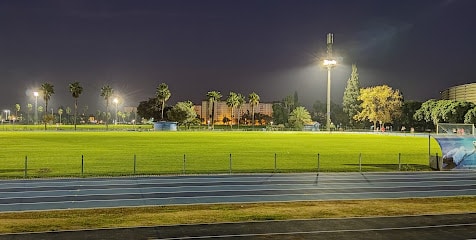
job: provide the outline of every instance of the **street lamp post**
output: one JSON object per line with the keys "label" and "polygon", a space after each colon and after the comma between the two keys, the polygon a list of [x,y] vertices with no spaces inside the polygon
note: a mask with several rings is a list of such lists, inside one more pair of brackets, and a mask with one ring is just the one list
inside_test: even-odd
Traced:
{"label": "street lamp post", "polygon": [[118,107],[118,98],[114,98],[113,101],[115,104],[115,125],[117,125],[118,117],[117,119],[118,115],[117,117]]}
{"label": "street lamp post", "polygon": [[35,125],[37,124],[38,120],[38,109],[37,105],[38,103],[38,99],[39,93],[36,91],[34,92],[33,93],[35,97]]}
{"label": "street lamp post", "polygon": [[5,114],[5,121],[6,121],[10,120],[8,119],[8,115],[10,111],[11,110],[4,110]]}
{"label": "street lamp post", "polygon": [[333,34],[328,32],[327,37],[327,56],[323,63],[323,64],[327,69],[327,106],[326,121],[326,125],[327,131],[330,131],[331,120],[330,118],[331,112],[330,108],[331,96],[331,70],[337,63],[337,61],[333,58],[332,54]]}

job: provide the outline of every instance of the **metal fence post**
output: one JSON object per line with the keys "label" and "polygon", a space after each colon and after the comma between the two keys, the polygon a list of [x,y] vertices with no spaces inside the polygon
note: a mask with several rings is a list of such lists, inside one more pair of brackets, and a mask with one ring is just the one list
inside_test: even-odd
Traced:
{"label": "metal fence post", "polygon": [[321,172],[320,171],[320,155],[318,152],[317,157],[317,173]]}
{"label": "metal fence post", "polygon": [[229,174],[232,174],[232,155],[230,152],[229,157]]}
{"label": "metal fence post", "polygon": [[136,172],[136,154],[134,154],[134,158],[133,169],[133,173],[135,176]]}
{"label": "metal fence post", "polygon": [[84,174],[84,155],[82,155],[81,164],[81,175],[83,178]]}
{"label": "metal fence post", "polygon": [[185,174],[186,170],[186,156],[184,153],[183,158],[183,169],[182,173]]}

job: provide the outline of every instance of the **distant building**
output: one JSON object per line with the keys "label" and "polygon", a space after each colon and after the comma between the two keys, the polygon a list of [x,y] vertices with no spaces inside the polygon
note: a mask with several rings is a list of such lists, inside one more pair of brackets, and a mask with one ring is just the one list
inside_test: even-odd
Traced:
{"label": "distant building", "polygon": [[[225,101],[219,101],[214,104],[215,109],[214,112],[214,117],[213,121],[217,124],[226,124],[222,121],[225,117],[229,119],[235,125],[238,117],[242,118],[246,114],[251,115],[251,105],[248,103],[244,103],[239,110],[235,107],[232,117],[231,109],[232,108],[228,107]],[[202,124],[212,123],[211,116],[211,106],[209,101],[203,99],[201,105],[195,105],[194,108],[196,112],[200,117],[202,121]],[[273,112],[272,107],[273,103],[259,103],[254,110],[255,114],[258,113],[263,115],[272,116]],[[252,119],[246,119],[246,121],[250,121]]]}
{"label": "distant building", "polygon": [[441,99],[446,100],[452,100],[463,101],[472,102],[476,104],[476,83],[468,83],[470,84],[465,84],[451,87],[442,91],[441,92]]}

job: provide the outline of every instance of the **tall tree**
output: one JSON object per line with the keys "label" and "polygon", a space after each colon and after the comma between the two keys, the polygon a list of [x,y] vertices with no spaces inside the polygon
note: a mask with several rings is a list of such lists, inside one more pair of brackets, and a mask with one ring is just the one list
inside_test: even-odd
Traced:
{"label": "tall tree", "polygon": [[169,89],[167,84],[163,83],[161,83],[156,89],[156,97],[161,106],[161,120],[164,120],[164,114],[165,102],[171,97],[171,93]]}
{"label": "tall tree", "polygon": [[231,108],[231,123],[230,125],[231,129],[233,125],[233,121],[235,118],[234,114],[234,110],[238,105],[239,103],[238,94],[234,92],[230,92],[228,97],[226,101],[227,106]]}
{"label": "tall tree", "polygon": [[[332,125],[330,126],[335,127],[343,127],[342,125],[349,122],[348,116],[343,110],[342,105],[331,102],[331,119],[333,119]],[[320,100],[315,100],[317,101],[313,104],[313,109],[312,114],[311,116],[314,121],[316,121],[320,123],[324,123],[326,120],[327,109],[326,108],[326,104],[319,101]]]}
{"label": "tall tree", "polygon": [[296,90],[293,95],[289,95],[284,98],[279,102],[275,102],[272,107],[273,111],[272,115],[274,123],[279,124],[288,124],[288,119],[290,114],[295,108],[299,106],[298,98],[298,94]]}
{"label": "tall tree", "polygon": [[155,98],[149,98],[148,100],[140,102],[137,108],[137,114],[143,118],[148,120],[151,119],[158,119],[161,117],[161,113],[160,112],[157,108],[157,99]]}
{"label": "tall tree", "polygon": [[465,116],[469,110],[474,108],[475,104],[471,102],[463,101],[452,101],[449,108],[447,108],[445,112],[444,119],[446,122],[453,123],[463,123],[465,119]]}
{"label": "tall tree", "polygon": [[101,92],[100,96],[101,96],[105,99],[106,103],[106,109],[105,118],[106,118],[105,122],[106,126],[106,130],[108,130],[108,122],[110,114],[109,113],[109,101],[110,97],[114,94],[114,90],[109,85],[105,85],[101,88]]}
{"label": "tall tree", "polygon": [[432,114],[434,108],[435,110],[438,101],[434,99],[430,99],[425,102],[422,103],[420,108],[414,113],[414,119],[418,121],[424,120],[426,122],[431,122],[436,125],[439,121],[439,120],[435,114],[435,119],[433,115]]}
{"label": "tall tree", "polygon": [[187,101],[183,102],[179,102],[168,111],[167,112],[168,117],[170,120],[178,122],[180,125],[184,125],[188,128],[196,121],[197,117],[197,115],[194,109],[193,103],[190,101]]}
{"label": "tall tree", "polygon": [[286,116],[287,111],[284,107],[282,102],[274,102],[272,106],[272,111],[273,109],[272,115],[273,123],[278,125],[287,123],[288,117],[289,116]]}
{"label": "tall tree", "polygon": [[398,90],[394,90],[390,87],[386,85],[381,85],[383,86],[378,86],[366,88],[360,90],[360,95],[358,99],[362,101],[361,106],[361,111],[359,111],[357,115],[354,116],[354,119],[359,120],[363,120],[368,119],[369,121],[374,123],[374,130],[378,122],[380,122],[382,128],[385,123],[390,123],[397,117],[401,115],[401,109],[403,102],[402,96]]}
{"label": "tall tree", "polygon": [[54,91],[54,87],[52,84],[48,83],[43,83],[40,88],[43,94],[43,98],[45,102],[45,107],[44,128],[46,131],[47,127],[47,120],[50,118],[46,115],[48,115],[48,102],[53,94],[55,93]]}
{"label": "tall tree", "polygon": [[399,129],[403,131],[413,128],[415,130],[423,132],[427,129],[431,129],[434,128],[433,124],[432,122],[428,123],[422,119],[418,120],[414,118],[415,115],[418,109],[420,109],[422,105],[422,102],[412,101],[405,101],[402,106],[402,113],[401,117],[397,118],[394,125],[394,129]]}
{"label": "tall tree", "polygon": [[239,130],[239,128],[241,115],[241,111],[243,104],[244,106],[245,101],[245,97],[241,93],[237,93],[237,97],[238,103],[236,107],[238,111],[237,122],[237,126]]}
{"label": "tall tree", "polygon": [[307,109],[303,108],[305,107],[299,106],[301,107],[296,107],[290,114],[289,118],[289,122],[290,126],[295,128],[301,130],[304,128],[304,125],[311,122],[311,116]]}
{"label": "tall tree", "polygon": [[427,122],[431,122],[435,125],[441,122],[456,123],[469,122],[470,115],[467,115],[470,110],[475,107],[474,103],[462,101],[448,100],[437,100],[431,99],[421,104],[421,107],[415,112],[414,117],[417,120],[423,120]]}
{"label": "tall tree", "polygon": [[222,96],[220,92],[218,91],[211,91],[207,93],[207,97],[211,107],[211,116],[210,116],[212,124],[212,129],[214,129],[215,109],[215,102],[220,101],[220,100]]}
{"label": "tall tree", "polygon": [[78,103],[78,99],[82,93],[83,89],[79,82],[75,81],[77,82],[70,83],[69,86],[69,91],[71,92],[72,96],[74,99],[74,128],[76,132],[77,126],[77,113]]}
{"label": "tall tree", "polygon": [[254,92],[251,92],[248,97],[252,112],[251,114],[252,116],[252,126],[256,125],[255,124],[255,122],[254,111],[256,106],[258,106],[260,99],[259,95]]}
{"label": "tall tree", "polygon": [[353,118],[360,110],[361,101],[359,100],[360,90],[359,75],[357,71],[357,67],[353,63],[351,75],[347,82],[347,85],[344,92],[343,99],[343,110],[349,117],[349,123],[351,126],[355,126],[355,121]]}
{"label": "tall tree", "polygon": [[[318,100],[317,99],[313,105],[312,112],[313,110],[311,117],[313,118],[311,119],[318,122],[321,124],[326,122],[327,111],[326,108],[326,104]],[[331,108],[331,112],[332,114],[332,110]]]}
{"label": "tall tree", "polygon": [[295,90],[293,98],[294,102],[294,104],[293,102],[294,107],[298,107],[300,105],[299,103],[298,92],[296,91]]}
{"label": "tall tree", "polygon": [[465,115],[464,123],[472,123],[472,124],[476,123],[476,108],[473,108],[469,110],[468,111]]}
{"label": "tall tree", "polygon": [[295,105],[296,101],[295,101],[293,96],[291,95],[287,95],[283,100],[284,108],[287,110],[286,117],[287,115],[286,119],[287,119],[289,115],[296,106]]}

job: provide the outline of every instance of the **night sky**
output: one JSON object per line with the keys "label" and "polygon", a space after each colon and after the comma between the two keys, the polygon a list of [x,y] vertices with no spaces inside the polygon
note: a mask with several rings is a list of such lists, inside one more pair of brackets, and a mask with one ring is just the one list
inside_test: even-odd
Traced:
{"label": "night sky", "polygon": [[[26,103],[34,103],[33,91],[46,81],[54,84],[56,94],[51,97],[50,106],[56,109],[60,106],[73,106],[73,99],[68,89],[68,83],[79,81],[85,90],[79,99],[80,108],[87,104],[90,113],[105,107],[104,99],[99,96],[101,87],[108,83],[123,101],[123,106],[137,106],[140,101],[153,97],[158,84],[164,82],[168,84],[172,94],[169,104],[181,101],[190,100],[198,104],[210,90],[219,90],[225,97],[231,90],[246,95],[254,91],[259,94],[263,103],[278,100],[297,91],[301,103],[310,108],[315,100],[326,101],[327,71],[317,62],[326,52],[326,33],[334,32],[334,50],[341,62],[332,72],[332,100],[341,104],[344,90],[353,63],[357,64],[362,87],[385,84],[403,92],[405,100],[425,101],[431,98],[439,98],[439,91],[452,86],[476,81],[476,0],[401,0],[397,1],[345,0],[326,1],[314,0],[159,0],[150,1],[130,0],[53,1],[41,0],[0,0],[0,109],[13,109],[16,102],[25,110]],[[44,103],[39,97],[39,106]]]}

